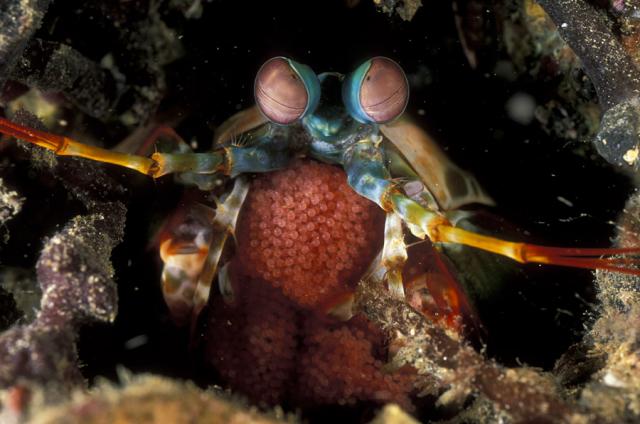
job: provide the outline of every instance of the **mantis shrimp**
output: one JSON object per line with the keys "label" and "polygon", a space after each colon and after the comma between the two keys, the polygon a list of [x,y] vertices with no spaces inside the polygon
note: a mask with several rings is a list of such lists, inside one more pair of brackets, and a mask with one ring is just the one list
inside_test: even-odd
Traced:
{"label": "mantis shrimp", "polygon": [[510,258],[521,263],[538,263],[590,269],[601,269],[640,275],[631,256],[640,253],[640,248],[572,248],[550,247],[504,240],[461,228],[457,223],[464,214],[458,208],[470,203],[491,204],[491,200],[471,175],[452,164],[432,139],[404,114],[409,96],[408,81],[401,67],[388,57],[375,57],[364,62],[348,75],[332,72],[316,74],[311,68],[286,57],[276,57],[267,61],[257,73],[254,89],[256,105],[233,116],[218,129],[213,148],[210,152],[195,152],[171,130],[164,129],[151,136],[152,142],[162,134],[169,134],[176,147],[170,151],[157,151],[149,157],[112,151],[88,145],[69,138],[37,130],[0,118],[0,132],[52,151],[59,156],[75,156],[127,168],[154,178],[175,174],[180,181],[206,191],[213,189],[224,177],[234,180],[232,189],[218,201],[215,210],[198,209],[199,224],[185,233],[169,235],[161,242],[160,253],[164,262],[163,283],[165,298],[174,317],[182,321],[195,318],[207,303],[213,282],[217,279],[224,295],[230,271],[221,261],[223,250],[236,233],[239,214],[251,186],[246,175],[286,169],[297,158],[304,157],[343,169],[349,186],[355,193],[377,205],[385,215],[383,248],[367,272],[386,283],[390,291],[398,297],[404,296],[403,268],[408,258],[403,226],[418,239],[428,239],[436,248],[443,244],[468,246]]}

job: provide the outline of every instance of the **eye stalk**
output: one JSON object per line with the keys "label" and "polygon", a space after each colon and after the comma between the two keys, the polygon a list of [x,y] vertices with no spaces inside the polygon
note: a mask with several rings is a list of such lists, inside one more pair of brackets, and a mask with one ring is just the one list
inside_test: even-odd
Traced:
{"label": "eye stalk", "polygon": [[320,95],[320,84],[316,75],[309,67],[284,57],[274,57],[263,64],[256,76],[254,88],[255,100],[262,113],[271,121],[277,124],[288,125],[300,119],[315,109],[318,103]]}
{"label": "eye stalk", "polygon": [[408,82],[405,74],[401,67],[394,61],[385,57],[374,57],[361,65],[345,79],[342,89],[342,95],[345,106],[354,119],[364,123],[375,123],[382,124],[393,120],[400,116],[404,111],[408,102],[409,92]]}

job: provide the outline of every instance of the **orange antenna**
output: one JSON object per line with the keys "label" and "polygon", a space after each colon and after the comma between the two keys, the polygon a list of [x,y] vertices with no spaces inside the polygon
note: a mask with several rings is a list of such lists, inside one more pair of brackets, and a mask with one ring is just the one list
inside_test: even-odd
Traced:
{"label": "orange antenna", "polygon": [[21,125],[0,117],[0,132],[39,146],[52,151],[57,155],[81,157],[100,162],[113,164],[131,169],[153,177],[157,176],[159,169],[155,160],[146,157],[116,152],[97,147],[84,144],[69,138],[37,130]]}
{"label": "orange antenna", "polygon": [[550,247],[518,242],[512,242],[493,237],[483,235],[456,227],[445,217],[435,212],[426,209],[418,203],[410,199],[403,194],[395,192],[388,195],[389,204],[391,208],[401,215],[415,235],[421,238],[428,237],[433,243],[455,243],[473,247],[507,257],[521,263],[530,263],[551,264],[576,268],[601,269],[640,276],[640,258],[634,257],[640,254],[640,248],[598,248],[594,249]]}
{"label": "orange antenna", "polygon": [[474,247],[508,257],[522,263],[531,263],[550,264],[577,268],[600,269],[640,276],[640,259],[628,256],[640,254],[640,248],[564,248],[543,246],[532,244],[506,241],[499,239],[474,233],[460,228],[453,227],[448,223],[442,222],[432,226],[431,236],[433,241],[456,243]]}
{"label": "orange antenna", "polygon": [[138,155],[117,152],[84,144],[69,138],[34,129],[8,120],[0,117],[0,132],[53,151],[56,155],[81,157],[104,163],[112,164],[128,168],[149,176],[156,178],[175,172],[189,172],[205,174],[210,174],[216,172],[226,172],[226,167],[223,150],[204,153],[154,153],[150,158]]}

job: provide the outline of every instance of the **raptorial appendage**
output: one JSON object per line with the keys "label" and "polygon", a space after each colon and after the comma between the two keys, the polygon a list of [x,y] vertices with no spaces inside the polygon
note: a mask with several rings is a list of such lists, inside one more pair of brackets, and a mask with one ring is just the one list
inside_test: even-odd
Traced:
{"label": "raptorial appendage", "polygon": [[215,211],[203,205],[192,205],[188,213],[180,219],[181,223],[173,227],[161,239],[160,252],[164,265],[162,276],[162,284],[164,297],[175,323],[182,325],[186,324],[191,320],[192,325],[208,300],[210,291],[218,269],[223,250],[230,236],[234,235],[238,216],[249,189],[249,183],[243,178],[237,178],[232,191],[218,203]]}

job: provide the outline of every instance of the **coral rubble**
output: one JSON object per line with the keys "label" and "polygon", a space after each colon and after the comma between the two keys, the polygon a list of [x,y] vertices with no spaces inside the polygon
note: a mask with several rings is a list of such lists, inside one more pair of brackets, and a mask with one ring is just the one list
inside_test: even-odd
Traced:
{"label": "coral rubble", "polygon": [[395,12],[400,18],[406,21],[410,21],[418,10],[422,5],[422,0],[372,0],[380,10],[391,15]]}
{"label": "coral rubble", "polygon": [[[640,420],[640,286],[637,278],[608,272],[597,272],[600,304],[600,314],[587,336],[586,340],[588,344],[585,348],[589,356],[603,358],[602,363],[590,382],[581,393],[580,398],[581,402],[597,410],[603,415],[616,422],[632,422]],[[637,193],[628,202],[620,220],[619,243],[622,247],[637,246],[640,239],[640,198]]]}
{"label": "coral rubble", "polygon": [[[9,188],[5,185],[4,181],[0,177],[0,226],[3,226],[21,210],[25,198],[20,197],[16,191]],[[14,297],[8,289],[7,284],[0,283],[0,331],[4,330],[17,320],[21,315]],[[3,237],[3,243],[6,244],[9,239],[10,235],[7,230]]]}
{"label": "coral rubble", "polygon": [[[68,224],[45,242],[36,265],[37,281],[42,292],[39,310],[31,322],[16,324],[0,335],[0,387],[5,394],[17,391],[32,392],[41,391],[47,403],[65,399],[75,387],[84,386],[85,382],[79,370],[76,343],[78,328],[82,325],[91,322],[112,322],[117,314],[117,291],[113,278],[113,270],[110,260],[111,250],[123,239],[126,207],[114,198],[110,201],[105,199],[105,193],[110,190],[117,197],[122,189],[98,168],[90,167],[83,174],[78,174],[78,168],[71,163],[58,162],[49,158],[41,162],[39,172],[44,175],[53,176],[70,189],[73,194],[84,206],[86,213],[73,218]],[[7,413],[21,417],[22,410],[13,411],[7,404],[2,409],[3,419],[9,420]],[[32,121],[32,126],[40,125],[30,114],[22,113],[20,118]],[[34,150],[37,159],[40,151]]]}
{"label": "coral rubble", "polygon": [[104,423],[139,424],[169,423],[180,424],[218,423],[263,424],[290,423],[295,422],[294,418],[277,411],[268,414],[260,413],[233,399],[220,393],[203,391],[191,384],[174,381],[156,376],[142,375],[134,378],[119,387],[106,383],[101,384],[91,393],[76,393],[71,401],[58,406],[45,408],[35,413],[28,423],[35,424],[100,424]]}
{"label": "coral rubble", "polygon": [[623,168],[637,171],[638,167],[637,159],[638,143],[638,97],[640,93],[640,71],[621,42],[611,29],[611,25],[606,16],[584,0],[560,0],[556,1],[540,0],[539,3],[554,21],[561,36],[579,58],[583,68],[595,88],[603,114],[601,125],[595,144],[599,153],[610,162]]}
{"label": "coral rubble", "polygon": [[8,76],[8,72],[16,63],[19,59],[29,39],[39,27],[50,3],[48,0],[20,0],[3,3],[2,7],[2,13],[0,16],[0,85],[3,85]]}
{"label": "coral rubble", "polygon": [[40,311],[32,323],[13,327],[0,336],[0,386],[7,388],[17,384],[40,384],[50,388],[50,393],[56,397],[63,396],[73,387],[83,381],[77,368],[77,354],[75,350],[75,327],[80,323],[88,321],[111,321],[115,318],[117,298],[109,257],[111,249],[122,237],[124,222],[124,207],[107,208],[108,217],[98,213],[84,217],[78,217],[60,232],[49,240],[42,252],[37,266],[39,282],[43,292]]}

